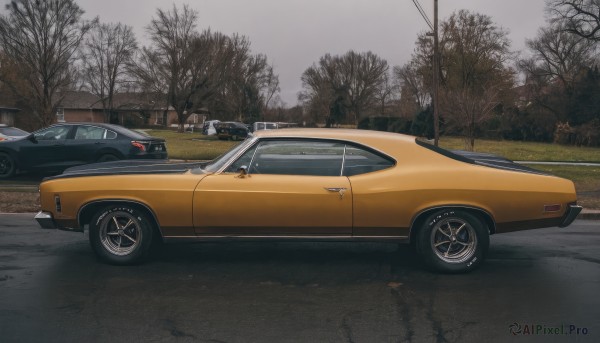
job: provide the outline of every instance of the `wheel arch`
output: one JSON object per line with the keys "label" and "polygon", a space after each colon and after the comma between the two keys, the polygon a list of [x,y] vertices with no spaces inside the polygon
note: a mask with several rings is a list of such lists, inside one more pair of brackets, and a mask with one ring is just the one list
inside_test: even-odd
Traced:
{"label": "wheel arch", "polygon": [[81,229],[85,225],[89,224],[95,213],[103,208],[113,205],[120,205],[124,204],[132,206],[145,213],[146,213],[153,222],[153,229],[163,241],[163,237],[159,222],[155,213],[149,206],[141,202],[127,199],[102,199],[92,201],[85,204],[80,208],[77,214],[77,221]]}
{"label": "wheel arch", "polygon": [[100,149],[99,150],[95,152],[94,157],[95,160],[97,160],[103,156],[106,155],[112,155],[118,158],[119,159],[125,159],[125,154],[124,154],[120,151],[117,149],[111,147],[108,147]]}
{"label": "wheel arch", "polygon": [[422,210],[413,217],[409,230],[409,241],[411,244],[415,242],[415,237],[419,229],[427,218],[432,214],[441,210],[462,210],[476,216],[486,224],[489,230],[490,235],[496,233],[496,225],[492,214],[486,210],[478,207],[466,205],[444,205],[442,206],[438,206],[427,208]]}

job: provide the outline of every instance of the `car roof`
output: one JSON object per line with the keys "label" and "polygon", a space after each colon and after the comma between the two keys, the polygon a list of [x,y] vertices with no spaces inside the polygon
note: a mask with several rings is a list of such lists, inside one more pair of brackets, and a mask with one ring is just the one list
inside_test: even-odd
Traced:
{"label": "car roof", "polygon": [[416,137],[402,134],[370,130],[350,129],[303,128],[286,128],[274,130],[261,130],[254,133],[254,136],[258,138],[304,138],[327,139],[346,141],[368,146],[377,150],[390,154],[394,156],[398,156],[404,152],[408,146],[416,146],[415,141]]}
{"label": "car roof", "polygon": [[360,142],[364,140],[371,140],[375,139],[380,140],[389,140],[410,142],[414,142],[415,138],[416,137],[402,134],[379,131],[355,129],[338,129],[316,128],[283,128],[285,129],[271,130],[261,130],[253,134],[258,137],[269,137],[310,138],[336,139]]}

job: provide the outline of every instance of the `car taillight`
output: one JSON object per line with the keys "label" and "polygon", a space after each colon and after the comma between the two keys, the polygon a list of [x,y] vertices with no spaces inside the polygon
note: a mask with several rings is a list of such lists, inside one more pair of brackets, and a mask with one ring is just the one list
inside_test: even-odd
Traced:
{"label": "car taillight", "polygon": [[141,143],[136,141],[133,141],[131,142],[132,146],[133,146],[137,148],[141,151],[146,151],[146,149],[145,145]]}

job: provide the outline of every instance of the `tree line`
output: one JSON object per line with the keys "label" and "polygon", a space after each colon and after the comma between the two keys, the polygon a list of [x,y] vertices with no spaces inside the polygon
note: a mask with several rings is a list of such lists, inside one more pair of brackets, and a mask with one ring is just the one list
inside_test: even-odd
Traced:
{"label": "tree line", "polygon": [[[549,19],[535,37],[526,41],[527,50],[520,54],[512,50],[507,31],[497,25],[490,16],[465,10],[455,12],[440,24],[440,65],[438,70],[433,69],[433,40],[428,32],[421,33],[417,38],[411,59],[403,65],[391,68],[385,60],[369,52],[359,53],[352,51],[340,56],[325,55],[302,74],[303,91],[298,95],[314,122],[357,124],[361,127],[404,132],[428,137],[433,135],[432,101],[433,73],[438,73],[440,81],[440,100],[441,125],[444,133],[464,136],[466,149],[474,149],[475,137],[485,137],[539,141],[551,141],[584,145],[600,145],[600,75],[597,56],[600,39],[600,3],[596,0],[548,0],[546,5]],[[386,118],[396,115],[402,118]]]}
{"label": "tree line", "polygon": [[191,114],[207,108],[213,116],[225,120],[256,121],[280,90],[278,77],[265,55],[252,53],[250,39],[241,35],[227,35],[207,29],[200,31],[198,27],[198,13],[186,5],[158,10],[146,28],[151,45],[138,48],[138,43],[131,27],[120,23],[100,23],[97,18],[89,21],[82,18],[84,11],[72,0],[17,0],[7,4],[8,15],[0,16],[0,80],[3,88],[7,88],[31,110],[41,126],[47,126],[56,120],[55,114],[68,90],[85,89],[97,96],[107,116],[115,109],[114,99],[116,94],[123,92],[142,92],[160,98],[176,112],[180,130]]}
{"label": "tree line", "polygon": [[41,127],[55,122],[56,111],[68,90],[85,89],[97,96],[107,116],[115,109],[114,95],[125,92],[141,92],[160,99],[176,112],[180,129],[192,113],[208,110],[213,118],[251,122],[262,120],[303,122],[307,125],[355,125],[427,136],[432,134],[432,73],[439,74],[441,127],[445,134],[463,135],[467,148],[473,149],[476,137],[488,137],[569,143],[600,146],[600,75],[597,56],[600,39],[600,4],[595,0],[547,0],[548,21],[535,37],[526,41],[527,50],[520,54],[512,50],[508,32],[496,24],[490,16],[465,10],[457,11],[440,23],[440,66],[434,71],[432,38],[426,31],[417,36],[411,59],[401,66],[390,66],[386,60],[371,52],[350,51],[341,55],[326,54],[301,73],[302,91],[298,94],[299,106],[288,109],[279,97],[279,79],[266,55],[253,53],[249,38],[239,34],[227,35],[199,27],[198,13],[186,5],[157,10],[146,27],[150,40],[149,45],[140,47],[131,27],[120,23],[102,23],[97,19],[83,20],[83,11],[74,0],[13,0],[7,6],[7,14],[0,17],[0,90],[11,94],[34,114]]}

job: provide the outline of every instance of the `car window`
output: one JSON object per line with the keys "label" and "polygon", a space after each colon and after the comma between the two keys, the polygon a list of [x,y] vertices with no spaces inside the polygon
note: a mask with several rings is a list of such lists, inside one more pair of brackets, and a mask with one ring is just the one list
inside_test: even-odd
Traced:
{"label": "car window", "polygon": [[104,128],[93,126],[87,126],[86,125],[77,127],[74,139],[79,140],[95,140],[110,139],[114,139],[117,137],[117,133],[113,131]]}
{"label": "car window", "polygon": [[344,144],[335,142],[329,142],[305,140],[274,140],[261,142],[257,148],[249,168],[249,174],[269,174],[292,175],[333,176],[340,176],[344,150]]}
{"label": "car window", "polygon": [[34,135],[37,140],[62,140],[66,139],[71,127],[72,126],[54,126],[38,131]]}
{"label": "car window", "polygon": [[346,152],[344,160],[343,175],[350,176],[372,172],[388,168],[394,165],[394,161],[390,159],[361,148],[355,146],[347,145],[346,148]]}
{"label": "car window", "polygon": [[109,130],[106,130],[106,134],[105,139],[115,139],[117,137],[117,133],[113,131]]}
{"label": "car window", "polygon": [[99,140],[104,139],[105,135],[106,129],[93,126],[81,126],[77,127],[74,139],[79,140]]}
{"label": "car window", "polygon": [[249,166],[251,162],[255,152],[258,145],[255,145],[255,146],[251,148],[247,151],[239,158],[226,169],[225,172],[232,173],[237,173],[242,166],[246,166],[247,167]]}

